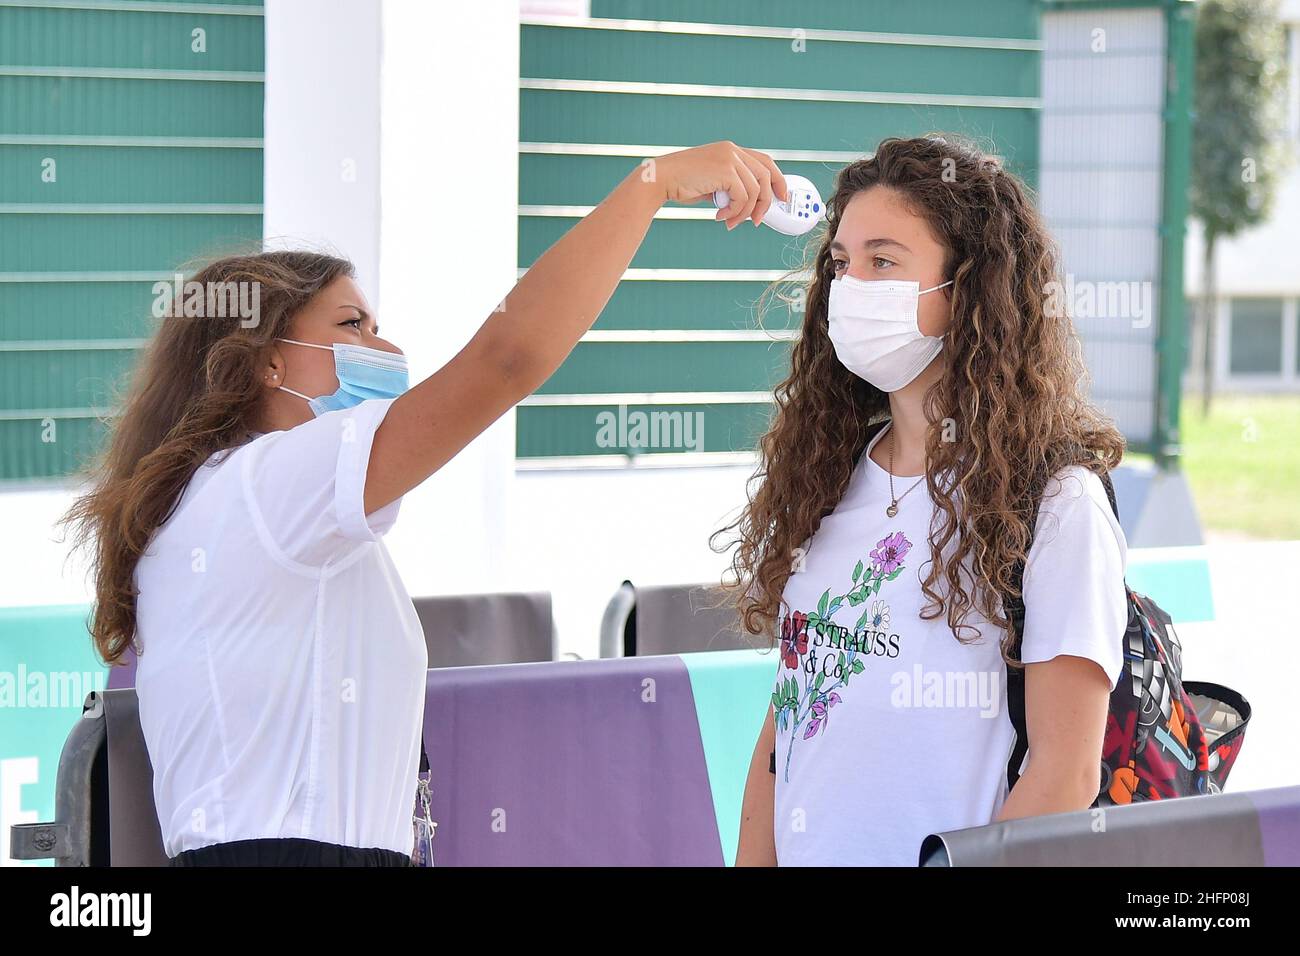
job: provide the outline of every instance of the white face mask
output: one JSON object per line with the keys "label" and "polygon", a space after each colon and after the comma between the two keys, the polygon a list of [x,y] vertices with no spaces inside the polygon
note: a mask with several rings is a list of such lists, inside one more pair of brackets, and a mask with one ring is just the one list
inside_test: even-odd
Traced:
{"label": "white face mask", "polygon": [[918,296],[952,284],[952,280],[922,291],[918,282],[897,280],[867,281],[845,275],[831,282],[828,306],[828,333],[840,362],[857,376],[884,392],[898,391],[915,379],[931,362],[942,348],[943,338],[923,335],[918,326]]}

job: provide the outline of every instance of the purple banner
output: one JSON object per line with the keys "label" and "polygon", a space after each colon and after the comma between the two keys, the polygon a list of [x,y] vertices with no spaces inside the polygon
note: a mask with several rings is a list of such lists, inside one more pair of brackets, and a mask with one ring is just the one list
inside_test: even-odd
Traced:
{"label": "purple banner", "polygon": [[692,691],[685,664],[677,656],[467,667],[428,672],[424,734],[432,770],[435,864],[445,865],[650,865],[721,866],[723,859]]}

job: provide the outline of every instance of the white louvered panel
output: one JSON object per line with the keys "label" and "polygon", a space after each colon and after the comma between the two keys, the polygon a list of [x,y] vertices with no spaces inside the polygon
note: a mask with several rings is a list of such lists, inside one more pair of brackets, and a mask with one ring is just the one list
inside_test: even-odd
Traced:
{"label": "white louvered panel", "polygon": [[1159,221],[1161,200],[1161,174],[1158,169],[1134,170],[1094,168],[1081,170],[1066,168],[1058,170],[1044,169],[1040,175],[1041,210],[1053,222],[1092,223],[1134,222],[1153,223]]}
{"label": "white louvered panel", "polygon": [[1113,9],[1097,8],[1048,12],[1043,16],[1041,24],[1045,54],[1060,55],[1073,49],[1089,49],[1095,28],[1106,30],[1107,51],[1128,54],[1158,49],[1163,57],[1164,39],[1163,17],[1154,3],[1152,7],[1136,9]]}
{"label": "white louvered panel", "polygon": [[1161,9],[1090,9],[1049,11],[1043,15],[1042,113],[1040,131],[1040,205],[1062,253],[1062,269],[1075,284],[1066,302],[1074,315],[1089,372],[1092,397],[1112,416],[1131,443],[1151,440],[1157,388],[1155,340],[1158,325],[1161,199],[1163,178],[1164,18]]}
{"label": "white louvered panel", "polygon": [[1143,399],[1147,393],[1155,388],[1155,357],[1149,343],[1138,341],[1122,341],[1095,340],[1084,342],[1084,353],[1094,387],[1119,397],[1138,400]]}
{"label": "white louvered panel", "polygon": [[1061,250],[1065,270],[1080,278],[1107,281],[1154,279],[1159,273],[1159,239],[1155,226],[1059,226],[1049,217],[1048,224]]}
{"label": "white louvered panel", "polygon": [[[1145,349],[1150,355],[1155,347],[1159,300],[1159,291],[1153,286],[1129,286],[1122,292],[1130,301],[1139,301],[1141,305],[1124,315],[1107,314],[1100,309],[1085,315],[1082,307],[1076,307],[1073,324],[1081,340],[1085,345],[1113,341],[1128,343]],[[1096,294],[1102,298],[1109,298],[1108,290],[1103,287]]]}
{"label": "white louvered panel", "polygon": [[1086,45],[1080,49],[1044,62],[1045,69],[1042,78],[1042,97],[1045,105],[1060,109],[1071,108],[1075,109],[1140,112],[1160,109],[1163,101],[1164,52],[1122,53],[1111,49],[1106,52],[1094,52]]}
{"label": "white louvered panel", "polygon": [[1162,117],[1157,113],[1084,114],[1076,113],[1053,115],[1045,105],[1040,121],[1040,138],[1041,160],[1045,167],[1092,165],[1104,167],[1120,164],[1128,166],[1157,167],[1162,163]]}

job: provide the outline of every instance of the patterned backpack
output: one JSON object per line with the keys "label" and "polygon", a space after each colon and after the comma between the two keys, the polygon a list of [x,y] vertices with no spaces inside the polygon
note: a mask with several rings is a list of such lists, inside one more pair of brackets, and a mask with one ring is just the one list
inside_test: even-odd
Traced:
{"label": "patterned backpack", "polygon": [[[1182,680],[1181,645],[1170,616],[1151,599],[1125,585],[1129,621],[1122,637],[1124,664],[1120,679],[1111,695],[1102,753],[1100,790],[1092,808],[1220,792],[1240,750],[1252,709],[1239,693],[1217,684]],[[1015,785],[1028,745],[1025,717],[1024,670],[1007,667],[1007,701],[1016,741],[1007,769],[1009,788]],[[1004,609],[1015,630],[1014,659],[1018,659],[1023,631],[1025,607],[1021,599],[1003,595]],[[1117,522],[1119,515],[1110,475],[1100,475]],[[1020,589],[1024,571],[1023,562],[1013,570],[1013,584]]]}

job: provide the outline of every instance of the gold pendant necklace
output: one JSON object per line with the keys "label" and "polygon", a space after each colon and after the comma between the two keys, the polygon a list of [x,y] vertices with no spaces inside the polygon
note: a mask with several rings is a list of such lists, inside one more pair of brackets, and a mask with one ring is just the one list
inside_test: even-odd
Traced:
{"label": "gold pendant necklace", "polygon": [[898,512],[898,505],[901,500],[905,496],[925,479],[925,475],[920,476],[917,481],[900,496],[894,497],[893,477],[894,451],[895,445],[893,427],[891,422],[890,429],[890,452],[888,473],[890,489],[891,503],[886,510],[887,517],[894,518]]}

